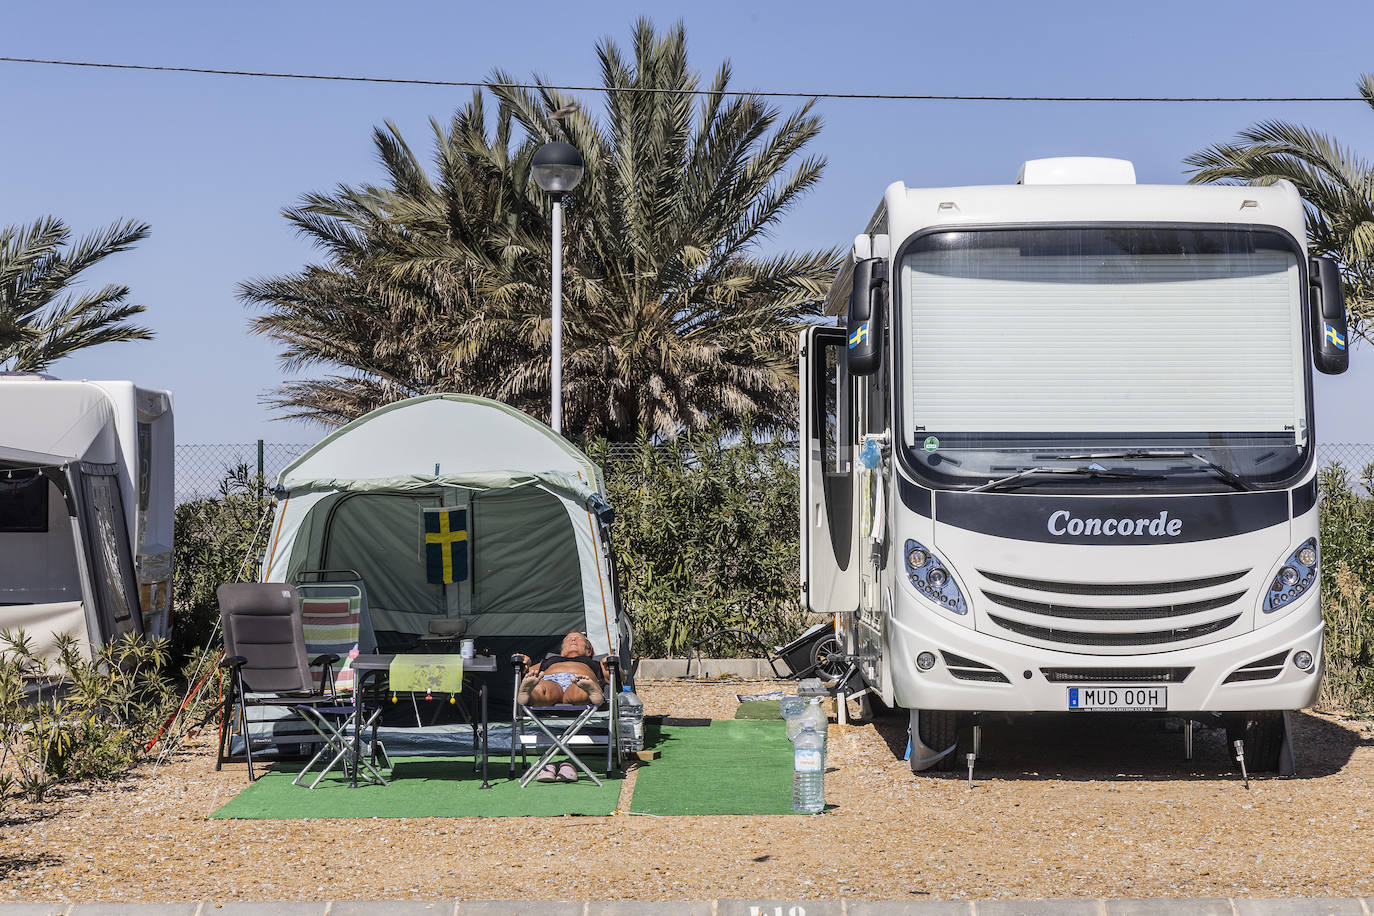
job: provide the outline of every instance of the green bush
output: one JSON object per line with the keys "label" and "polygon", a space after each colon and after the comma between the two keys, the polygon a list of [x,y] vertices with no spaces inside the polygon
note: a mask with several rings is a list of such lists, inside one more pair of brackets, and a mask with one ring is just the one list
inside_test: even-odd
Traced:
{"label": "green bush", "polygon": [[[1364,713],[1374,709],[1374,616],[1369,603],[1374,587],[1374,499],[1361,493],[1347,470],[1338,463],[1324,468],[1320,473],[1323,612],[1326,624],[1325,641],[1326,670],[1320,705]],[[1366,493],[1374,492],[1374,463],[1365,467],[1358,481]]]}
{"label": "green bush", "polygon": [[219,496],[185,502],[176,507],[174,522],[174,602],[171,653],[175,659],[185,659],[208,646],[222,645],[217,633],[219,618],[216,590],[223,582],[256,581],[269,533],[265,520],[272,501],[261,480],[244,465],[238,466],[221,483]]}
{"label": "green bush", "polygon": [[[59,636],[54,657],[41,657],[24,631],[0,631],[0,775],[0,800],[16,791],[39,803],[53,786],[63,782],[111,778],[126,772],[179,705],[184,695],[181,679],[170,676],[168,642],[129,633],[99,648],[90,659],[72,635]],[[187,682],[194,683],[215,664],[213,654],[196,654],[185,673]],[[179,737],[185,729],[178,729],[167,740]]]}
{"label": "green bush", "polygon": [[[695,641],[722,629],[737,628],[769,637],[799,630],[803,619],[798,597],[798,476],[793,445],[759,439],[748,428],[737,440],[715,432],[685,435],[663,447],[641,437],[634,458],[608,461],[604,444],[590,444],[589,453],[606,471],[609,500],[618,514],[612,530],[625,604],[636,627],[636,652],[643,657],[680,655]],[[728,635],[703,647],[708,654],[727,654],[752,648],[748,640]]]}

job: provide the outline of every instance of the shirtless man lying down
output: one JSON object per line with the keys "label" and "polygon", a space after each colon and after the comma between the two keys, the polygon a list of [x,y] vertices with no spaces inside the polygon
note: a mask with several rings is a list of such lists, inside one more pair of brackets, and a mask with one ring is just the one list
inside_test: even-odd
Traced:
{"label": "shirtless man lying down", "polygon": [[532,706],[601,704],[604,699],[603,686],[610,681],[605,659],[595,660],[593,647],[586,635],[578,631],[573,631],[565,635],[558,654],[549,654],[541,662],[532,665],[529,656],[519,656],[528,668],[527,676],[522,680],[517,697],[520,702]]}

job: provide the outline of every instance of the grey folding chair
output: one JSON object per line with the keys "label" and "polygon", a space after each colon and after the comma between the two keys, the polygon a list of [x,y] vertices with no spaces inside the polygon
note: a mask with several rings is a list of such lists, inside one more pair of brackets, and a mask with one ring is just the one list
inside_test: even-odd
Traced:
{"label": "grey folding chair", "polygon": [[[308,663],[303,634],[300,599],[295,587],[282,583],[225,583],[217,589],[225,646],[225,658],[221,665],[229,671],[229,685],[222,708],[216,770],[233,757],[227,753],[231,719],[237,715],[250,781],[254,779],[253,744],[248,709],[253,706],[286,709],[297,720],[296,707],[341,705],[335,695],[331,666],[340,656],[324,653]],[[270,742],[278,747],[320,743],[321,736],[313,732],[290,734],[275,728]],[[323,665],[322,688],[316,689],[309,667]]]}

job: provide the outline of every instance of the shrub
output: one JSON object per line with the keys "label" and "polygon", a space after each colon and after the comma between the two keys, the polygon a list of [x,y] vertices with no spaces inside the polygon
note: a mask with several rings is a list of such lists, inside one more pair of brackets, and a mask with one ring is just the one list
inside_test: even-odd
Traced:
{"label": "shrub", "polygon": [[223,582],[256,581],[268,538],[265,519],[272,500],[262,481],[244,465],[239,465],[220,484],[220,496],[184,502],[176,507],[174,522],[174,603],[171,652],[174,658],[185,659],[210,645],[221,645],[216,637],[219,620],[216,590]]}
{"label": "shrub", "polygon": [[[1360,493],[1344,466],[1335,463],[1324,468],[1320,473],[1323,612],[1326,624],[1325,641],[1326,670],[1320,705],[1365,713],[1374,708],[1374,617],[1369,604],[1374,578],[1374,499]],[[1365,467],[1358,481],[1366,493],[1374,492],[1374,463]]]}
{"label": "shrub", "polygon": [[[793,446],[776,440],[759,441],[748,428],[737,440],[725,438],[719,431],[685,435],[664,446],[641,436],[633,458],[607,461],[605,444],[592,444],[588,451],[606,470],[608,495],[618,517],[612,531],[625,603],[636,628],[636,652],[643,656],[680,654],[695,641],[722,629],[737,628],[769,637],[798,630],[803,618],[798,598],[798,478]],[[727,636],[703,648],[716,655],[749,648],[749,641]]]}
{"label": "shrub", "polygon": [[[128,633],[100,647],[90,659],[72,635],[59,636],[54,658],[38,656],[30,638],[22,631],[0,631],[0,774],[0,800],[17,790],[32,801],[41,802],[52,787],[62,782],[110,778],[125,773],[182,700],[181,680],[168,676],[169,642]],[[212,655],[202,654],[193,659],[187,676],[199,676],[215,662]]]}

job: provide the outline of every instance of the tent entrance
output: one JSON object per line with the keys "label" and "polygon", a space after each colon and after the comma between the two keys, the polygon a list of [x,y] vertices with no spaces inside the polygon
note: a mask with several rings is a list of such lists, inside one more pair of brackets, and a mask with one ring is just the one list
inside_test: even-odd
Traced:
{"label": "tent entrance", "polygon": [[[467,634],[492,647],[534,642],[527,651],[536,652],[551,636],[586,626],[584,587],[583,565],[567,499],[542,487],[530,485],[506,489],[478,490],[449,487],[404,491],[363,491],[329,495],[310,509],[291,555],[290,576],[304,569],[352,569],[360,573],[367,588],[371,616],[380,652],[411,648],[422,637],[447,632],[446,622],[464,620]],[[423,509],[464,509],[467,538],[451,546],[464,552],[467,564],[456,564],[452,584],[431,583],[423,545]]]}

